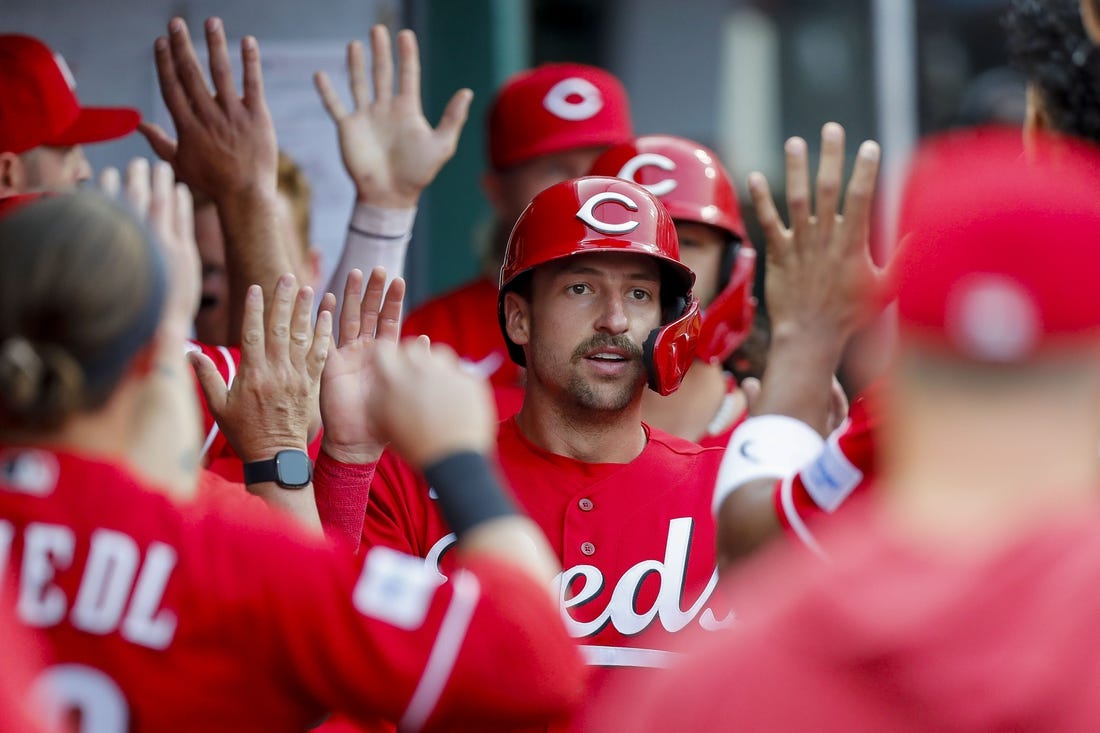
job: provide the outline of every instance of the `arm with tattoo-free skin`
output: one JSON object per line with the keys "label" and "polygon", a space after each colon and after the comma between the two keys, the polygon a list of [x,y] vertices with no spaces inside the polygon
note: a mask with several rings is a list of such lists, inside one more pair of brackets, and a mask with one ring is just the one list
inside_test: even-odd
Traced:
{"label": "arm with tattoo-free skin", "polygon": [[380,25],[371,28],[371,80],[369,84],[364,45],[356,40],[348,44],[347,65],[354,108],[349,112],[325,72],[314,74],[315,85],[327,112],[335,123],[344,167],[355,185],[357,197],[344,247],[327,289],[338,293],[353,268],[367,272],[381,265],[392,278],[401,277],[419,197],[453,155],[472,100],[472,91],[462,88],[450,100],[437,127],[433,129],[425,117],[421,105],[419,51],[415,34],[408,29],[397,33],[397,90],[388,29]]}
{"label": "arm with tattoo-free skin", "polygon": [[[324,310],[318,316],[316,328],[312,325],[313,291],[308,287],[299,288],[292,273],[279,278],[269,308],[265,309],[263,295],[258,285],[250,287],[246,295],[239,370],[231,388],[227,388],[212,361],[201,353],[192,354],[192,361],[211,411],[230,444],[244,463],[273,459],[280,450],[307,451],[309,426],[317,405],[321,376],[329,351],[332,328],[331,312]],[[248,485],[249,491],[293,516],[309,529],[320,532],[321,526],[311,485],[298,489],[283,488],[274,482],[261,482]]]}
{"label": "arm with tattoo-free skin", "polygon": [[[748,185],[767,243],[765,295],[772,324],[772,336],[765,373],[751,410],[754,416],[786,416],[805,424],[804,430],[824,436],[828,434],[835,372],[844,348],[853,331],[874,311],[868,307],[869,296],[882,286],[885,276],[872,262],[869,249],[869,228],[879,157],[878,144],[867,140],[859,149],[841,213],[840,204],[845,142],[843,127],[829,122],[822,129],[822,149],[816,182],[816,209],[811,209],[811,188],[806,141],[796,137],[786,142],[786,193],[791,220],[789,228],[781,221],[766,180],[760,173],[751,174]],[[715,492],[724,494],[717,507],[719,560],[723,565],[751,552],[782,531],[775,509],[776,477],[759,478],[734,486],[724,486],[721,475]],[[731,449],[723,463],[723,471],[740,458]]]}
{"label": "arm with tattoo-free skin", "polygon": [[179,140],[173,141],[156,125],[142,122],[140,129],[158,156],[172,164],[179,179],[210,196],[215,203],[225,235],[227,270],[230,288],[229,309],[231,335],[240,333],[246,288],[258,283],[268,299],[275,293],[275,285],[281,274],[292,271],[277,202],[277,145],[274,127],[264,96],[259,44],[254,37],[245,36],[241,43],[243,94],[239,94],[233,79],[223,24],[218,18],[209,18],[204,25],[214,94],[210,92],[184,20],[175,17],[168,23],[168,36],[156,38],[154,49],[161,94],[174,122]]}

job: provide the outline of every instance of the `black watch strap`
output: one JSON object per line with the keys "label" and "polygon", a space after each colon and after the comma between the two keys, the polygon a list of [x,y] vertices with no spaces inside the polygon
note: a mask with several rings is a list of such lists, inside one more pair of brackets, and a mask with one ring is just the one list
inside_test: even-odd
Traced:
{"label": "black watch strap", "polygon": [[251,462],[243,464],[243,477],[246,485],[268,482],[273,482],[283,488],[292,489],[300,489],[310,484],[312,480],[312,463],[307,454],[299,450],[281,450],[271,459]]}
{"label": "black watch strap", "polygon": [[276,482],[277,475],[276,466],[276,458],[246,463],[243,466],[243,470],[244,484],[249,485],[267,482]]}

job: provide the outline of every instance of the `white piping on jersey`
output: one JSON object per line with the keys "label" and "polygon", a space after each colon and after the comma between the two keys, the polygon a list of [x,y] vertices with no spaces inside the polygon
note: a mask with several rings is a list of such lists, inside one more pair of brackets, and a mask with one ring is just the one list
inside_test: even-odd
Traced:
{"label": "white piping on jersey", "polygon": [[663,668],[670,666],[679,655],[675,652],[644,648],[619,647],[591,645],[579,645],[587,665],[594,666]]}
{"label": "white piping on jersey", "polygon": [[818,543],[801,518],[797,513],[793,499],[793,481],[794,475],[787,475],[781,480],[780,491],[781,503],[786,517],[791,528],[802,543],[821,559],[827,559],[827,555]]}
{"label": "white piping on jersey", "polygon": [[[231,387],[235,378],[236,372],[236,366],[228,349],[223,346],[217,346],[218,351],[221,353],[227,364],[227,374],[226,385],[227,389]],[[216,420],[214,420],[210,431],[208,434],[200,452],[200,460],[204,458],[211,447],[219,431],[219,428]]]}
{"label": "white piping on jersey", "polygon": [[411,698],[408,706],[398,726],[399,730],[419,730],[424,725],[435,708],[451,675],[457,657],[465,638],[480,596],[480,585],[473,574],[460,570],[454,574],[452,598],[441,624],[423,673]]}

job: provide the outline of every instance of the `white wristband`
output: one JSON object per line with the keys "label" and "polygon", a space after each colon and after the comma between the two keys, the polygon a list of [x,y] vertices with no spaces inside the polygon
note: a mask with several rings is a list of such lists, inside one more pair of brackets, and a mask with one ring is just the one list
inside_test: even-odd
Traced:
{"label": "white wristband", "polygon": [[846,420],[843,425],[831,434],[820,454],[800,471],[800,476],[804,490],[822,510],[831,513],[836,511],[858,485],[863,481],[864,475],[849,459],[844,453],[839,443],[839,438],[847,429],[850,423]]}
{"label": "white wristband", "polygon": [[364,202],[356,202],[349,224],[349,231],[359,236],[380,240],[407,240],[410,236],[417,211],[416,207],[405,209],[392,209],[380,207]]}
{"label": "white wristband", "polygon": [[816,431],[800,420],[785,415],[762,415],[745,420],[732,434],[720,467],[714,490],[712,509],[716,516],[725,498],[741,486],[749,482],[762,479],[780,479],[793,474],[816,457],[824,448],[824,441]]}

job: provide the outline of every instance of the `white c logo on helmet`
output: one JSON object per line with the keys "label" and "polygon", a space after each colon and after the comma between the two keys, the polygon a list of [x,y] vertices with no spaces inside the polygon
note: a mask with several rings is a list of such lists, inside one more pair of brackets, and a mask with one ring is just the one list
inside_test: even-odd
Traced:
{"label": "white c logo on helmet", "polygon": [[612,201],[619,203],[630,211],[638,211],[638,206],[632,199],[621,193],[607,191],[594,195],[586,201],[576,215],[582,221],[591,228],[602,233],[610,235],[619,235],[629,233],[639,226],[640,222],[632,220],[618,224],[612,224],[597,219],[594,213],[594,208],[599,204]]}
{"label": "white c logo on helmet", "polygon": [[[572,77],[563,80],[554,85],[544,97],[543,106],[551,113],[559,118],[571,121],[577,121],[589,119],[598,113],[603,108],[603,101],[599,89],[592,83],[582,78]],[[570,96],[577,96],[581,98],[577,101],[569,101]]]}
{"label": "white c logo on helmet", "polygon": [[653,184],[641,184],[634,178],[640,169],[647,166],[653,166],[669,172],[675,171],[677,167],[675,163],[666,156],[656,153],[641,153],[630,159],[618,172],[617,177],[625,179],[643,186],[655,196],[660,197],[666,195],[675,189],[679,183],[674,179],[668,178]]}

